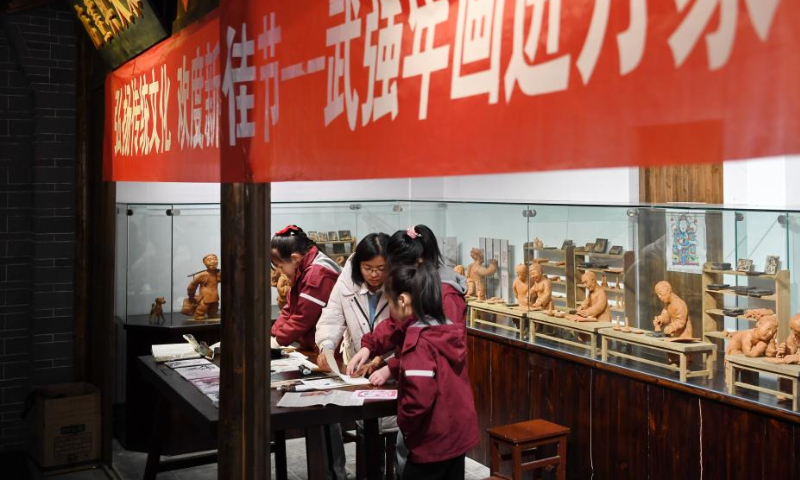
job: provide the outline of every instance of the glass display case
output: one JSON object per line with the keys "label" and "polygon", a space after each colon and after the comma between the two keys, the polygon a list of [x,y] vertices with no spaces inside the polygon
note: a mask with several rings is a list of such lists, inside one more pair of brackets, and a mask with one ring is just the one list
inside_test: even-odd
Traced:
{"label": "glass display case", "polygon": [[[794,260],[800,251],[800,213],[765,209],[742,209],[692,204],[646,205],[586,205],[386,200],[378,201],[274,203],[271,212],[272,232],[294,223],[313,235],[322,250],[343,262],[361,238],[371,232],[392,232],[422,223],[436,232],[447,267],[461,271],[469,278],[468,323],[473,328],[594,359],[789,410],[798,410],[800,365],[793,363],[791,341],[787,358],[781,358],[782,346],[792,334],[790,318],[800,310],[800,293]],[[129,322],[151,322],[149,314],[156,297],[163,297],[165,321],[174,324],[194,321],[181,313],[191,275],[203,269],[202,256],[220,251],[219,205],[119,205],[117,237],[117,315]]]}

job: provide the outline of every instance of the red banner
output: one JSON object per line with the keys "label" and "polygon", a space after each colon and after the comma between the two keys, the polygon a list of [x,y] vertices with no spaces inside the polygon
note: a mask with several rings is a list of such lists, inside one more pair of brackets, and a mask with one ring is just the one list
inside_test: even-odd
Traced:
{"label": "red banner", "polygon": [[[222,175],[212,167],[211,147],[138,153],[107,147],[113,180],[156,179],[167,181],[271,181],[449,175],[614,166],[708,162],[800,152],[800,35],[800,3],[787,0],[679,0],[658,2],[633,0],[344,0],[221,1],[219,41],[219,136]],[[125,126],[125,104],[114,103],[118,90],[130,83],[134,72],[153,70],[160,60],[174,80],[184,57],[191,63],[197,46],[209,43],[209,22],[142,56],[135,67],[117,70],[110,81],[109,100],[121,113],[108,119]],[[194,139],[195,108],[182,107],[188,116],[189,136]],[[168,125],[180,122],[168,104]],[[108,142],[120,135],[115,126],[109,126]],[[172,92],[169,102],[182,103]],[[196,100],[192,92],[180,98]]]}

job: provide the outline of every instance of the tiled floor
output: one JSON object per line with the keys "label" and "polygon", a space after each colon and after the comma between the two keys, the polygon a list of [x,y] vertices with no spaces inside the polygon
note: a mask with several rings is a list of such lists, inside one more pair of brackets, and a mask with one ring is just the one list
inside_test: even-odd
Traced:
{"label": "tiled floor", "polygon": [[[141,480],[143,475],[146,459],[146,455],[142,453],[125,451],[115,441],[114,448],[114,468],[122,480]],[[287,441],[287,460],[290,480],[303,480],[307,479],[306,468],[305,442],[301,439]],[[158,480],[217,480],[217,465],[213,464],[179,471],[167,472],[158,475]],[[465,476],[466,480],[480,480],[489,477],[488,468],[467,458]],[[57,480],[102,480],[107,478],[101,469],[88,471],[77,472],[57,477]],[[355,465],[355,444],[347,444],[345,448],[347,459],[348,476],[354,479]],[[275,478],[273,466],[273,478]]]}

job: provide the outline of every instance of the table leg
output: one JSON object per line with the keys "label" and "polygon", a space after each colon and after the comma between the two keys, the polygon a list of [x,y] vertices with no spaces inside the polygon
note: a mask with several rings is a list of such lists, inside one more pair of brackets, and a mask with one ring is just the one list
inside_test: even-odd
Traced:
{"label": "table leg", "polygon": [[800,395],[800,383],[796,377],[791,380],[792,384],[793,396],[793,411],[797,411],[800,404],[800,400],[798,398]]}
{"label": "table leg", "polygon": [[163,437],[167,432],[162,431],[162,428],[168,425],[167,406],[163,397],[159,394],[156,400],[155,415],[155,419],[151,433],[150,444],[143,480],[155,480],[160,468],[160,459],[162,448]]}
{"label": "table leg", "polygon": [[325,480],[325,474],[328,468],[328,455],[323,426],[307,427],[305,431],[306,443],[307,470],[309,480]]}
{"label": "table leg", "polygon": [[276,476],[277,480],[288,480],[288,470],[286,452],[286,439],[284,431],[277,431],[273,433],[273,438],[275,445],[274,451]]}
{"label": "table leg", "polygon": [[597,348],[596,341],[597,337],[594,333],[590,333],[590,347],[591,359],[595,359],[597,355]]}
{"label": "table leg", "polygon": [[383,452],[382,451],[377,418],[364,419],[364,443],[366,462],[367,480],[381,480],[382,476],[380,466]]}
{"label": "table leg", "polygon": [[680,353],[679,356],[680,382],[687,382],[687,357],[685,353]]}
{"label": "table leg", "polygon": [[712,354],[704,353],[703,356],[703,360],[707,370],[708,370],[708,378],[709,380],[713,380],[714,376],[714,363],[712,358]]}
{"label": "table leg", "polygon": [[469,326],[474,329],[475,323],[476,312],[475,308],[470,308],[469,319]]}
{"label": "table leg", "polygon": [[601,357],[602,361],[607,362],[608,360],[608,340],[605,336],[601,336]]}
{"label": "table leg", "polygon": [[726,362],[725,369],[726,389],[728,394],[734,394],[734,386],[735,372],[733,366],[728,362]]}

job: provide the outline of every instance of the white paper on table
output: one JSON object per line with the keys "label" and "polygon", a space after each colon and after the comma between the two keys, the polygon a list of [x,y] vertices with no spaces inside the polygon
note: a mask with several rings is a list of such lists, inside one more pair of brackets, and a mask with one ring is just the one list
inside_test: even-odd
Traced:
{"label": "white paper on table", "polygon": [[346,383],[339,377],[328,377],[330,378],[325,378],[309,380],[301,380],[301,383],[306,386],[312,388],[316,390],[324,390],[340,388],[351,386]]}
{"label": "white paper on table", "polygon": [[318,370],[318,366],[307,360],[307,357],[297,352],[291,352],[287,357],[271,361],[270,368],[273,373],[279,373],[291,371],[297,371],[301,365],[313,371]]}
{"label": "white paper on table", "polygon": [[193,380],[203,378],[216,377],[220,377],[220,368],[213,364],[208,365],[204,365],[182,368],[175,371],[187,380]]}
{"label": "white paper on table", "polygon": [[364,400],[368,399],[375,400],[393,400],[397,399],[397,390],[359,390],[352,393],[353,398],[359,398]]}
{"label": "white paper on table", "polygon": [[278,407],[287,408],[307,407],[311,406],[320,405],[358,406],[363,405],[363,399],[355,398],[349,392],[326,390],[328,391],[319,391],[298,393],[292,392],[285,393],[277,405]]}
{"label": "white paper on table", "polygon": [[207,395],[213,393],[218,393],[220,386],[220,377],[209,377],[205,378],[200,378],[189,381],[203,393]]}
{"label": "white paper on table", "polygon": [[349,385],[369,385],[369,380],[363,377],[351,377],[340,372],[338,365],[333,355],[333,352],[329,349],[325,349],[323,353],[332,371],[336,375]]}
{"label": "white paper on table", "polygon": [[176,361],[166,362],[165,365],[170,368],[174,369],[211,364],[211,362],[204,358],[197,359],[181,360]]}

